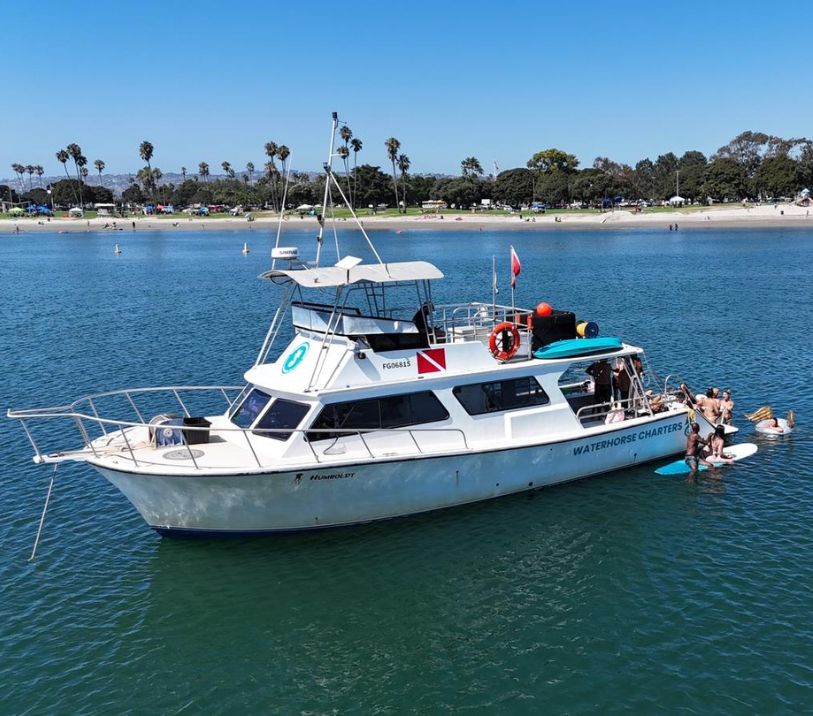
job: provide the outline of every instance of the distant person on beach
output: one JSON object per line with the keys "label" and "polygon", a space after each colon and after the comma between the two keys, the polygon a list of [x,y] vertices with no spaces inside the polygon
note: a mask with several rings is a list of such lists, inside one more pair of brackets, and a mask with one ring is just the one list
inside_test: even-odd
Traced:
{"label": "distant person on beach", "polygon": [[691,470],[690,475],[695,476],[698,470],[698,465],[702,464],[708,467],[714,467],[702,455],[702,448],[709,444],[699,435],[699,425],[696,423],[692,423],[690,432],[687,439],[687,444],[685,457],[685,461]]}
{"label": "distant person on beach", "polygon": [[132,230],[135,230],[136,228],[136,226],[135,221],[132,221]]}

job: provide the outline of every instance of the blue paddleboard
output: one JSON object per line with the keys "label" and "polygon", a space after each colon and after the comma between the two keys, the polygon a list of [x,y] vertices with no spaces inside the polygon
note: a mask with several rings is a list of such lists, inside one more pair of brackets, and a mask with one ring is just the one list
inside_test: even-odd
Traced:
{"label": "blue paddleboard", "polygon": [[599,337],[595,338],[571,339],[557,341],[541,348],[534,352],[534,357],[540,359],[549,359],[575,357],[609,351],[620,350],[623,346],[622,341],[616,337]]}
{"label": "blue paddleboard", "polygon": [[[758,449],[757,445],[753,443],[743,443],[738,445],[728,446],[724,449],[724,454],[730,455],[735,462],[750,456],[756,453]],[[677,475],[690,474],[691,470],[683,458],[682,458],[655,470],[655,474],[668,476]],[[732,463],[724,462],[716,462],[710,458],[706,458],[708,461],[713,463],[715,467],[723,467]],[[700,471],[704,471],[709,468],[701,463],[698,467]]]}

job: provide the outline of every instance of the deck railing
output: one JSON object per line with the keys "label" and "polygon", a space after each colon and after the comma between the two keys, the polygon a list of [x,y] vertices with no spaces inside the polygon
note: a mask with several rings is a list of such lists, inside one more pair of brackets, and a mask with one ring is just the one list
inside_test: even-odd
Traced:
{"label": "deck railing", "polygon": [[[85,396],[67,405],[40,409],[8,411],[6,417],[19,420],[34,450],[37,462],[54,462],[91,455],[100,460],[104,455],[103,447],[96,442],[100,437],[107,436],[113,440],[120,436],[123,441],[116,453],[117,457],[129,458],[135,467],[146,465],[165,465],[168,463],[150,460],[143,444],[134,445],[132,441],[134,431],[138,429],[157,430],[160,426],[146,421],[134,398],[147,393],[157,394],[163,392],[172,395],[186,417],[191,417],[180,393],[208,391],[220,393],[229,408],[236,404],[245,390],[244,386],[168,386],[170,387],[128,389]],[[180,432],[184,443],[177,448],[184,449],[195,469],[213,469],[245,468],[245,465],[224,466],[202,465],[192,446],[208,444],[186,439],[189,432],[242,435],[254,463],[260,468],[280,465],[279,458],[275,457],[264,462],[252,441],[253,436],[307,434],[306,442],[316,464],[326,463],[325,456],[331,456],[330,450],[338,446],[341,437],[358,437],[367,456],[372,460],[381,457],[368,442],[373,434],[407,435],[415,449],[411,454],[424,454],[449,450],[448,443],[437,450],[427,450],[427,445],[418,439],[426,434],[455,434],[458,438],[457,447],[466,451],[470,449],[464,431],[458,428],[439,427],[431,428],[386,428],[366,430],[331,428],[319,429],[309,428],[242,428],[234,425],[211,427],[188,425],[165,426]],[[70,419],[74,422],[84,445],[81,450],[44,454],[34,436],[30,423],[34,420]],[[100,416],[96,405],[102,398],[123,397],[130,404],[138,420],[109,419]],[[311,435],[322,433],[326,435],[324,442],[332,441],[323,449],[317,450]],[[240,391],[238,398],[230,399],[228,391]],[[94,439],[88,427],[98,429],[99,435]],[[174,446],[168,445],[149,449],[168,449]]]}

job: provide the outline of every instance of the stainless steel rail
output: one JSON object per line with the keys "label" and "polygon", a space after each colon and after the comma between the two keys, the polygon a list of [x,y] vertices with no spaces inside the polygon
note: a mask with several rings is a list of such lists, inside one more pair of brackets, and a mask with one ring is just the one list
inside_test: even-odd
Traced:
{"label": "stainless steel rail", "polygon": [[[148,431],[156,426],[144,421],[132,398],[135,394],[169,392],[185,408],[178,392],[203,391],[216,391],[223,394],[229,407],[236,401],[229,401],[226,390],[242,390],[243,386],[168,386],[170,387],[129,389],[85,396],[68,405],[40,409],[8,411],[6,416],[20,421],[37,457],[37,462],[55,462],[84,454],[101,460],[104,456],[97,441],[102,437],[109,438],[108,445],[120,435],[124,443],[116,457],[129,458],[135,467],[167,464],[149,459],[149,451],[157,448],[134,445],[131,440],[133,429],[144,429]],[[448,445],[437,450],[427,451],[426,446],[422,447],[418,437],[423,434],[453,433],[459,435],[464,450],[470,450],[464,430],[457,428],[383,428],[379,430],[291,428],[250,429],[236,426],[210,428],[212,427],[189,426],[172,426],[181,432],[190,459],[196,470],[211,469],[230,469],[230,467],[201,464],[185,434],[190,431],[243,434],[254,462],[260,468],[270,467],[261,460],[250,437],[268,434],[328,434],[334,442],[319,454],[311,440],[306,440],[316,465],[325,462],[324,457],[342,436],[358,436],[369,458],[374,460],[382,456],[376,454],[368,441],[371,434],[408,434],[416,451],[402,454],[423,454],[449,451]],[[75,422],[84,446],[82,450],[45,454],[41,451],[27,423],[34,420],[48,420],[69,418]],[[123,396],[128,399],[138,417],[137,421],[108,419],[100,416],[95,406],[100,397]],[[91,438],[86,425],[97,426],[101,433],[95,440]],[[84,403],[90,407],[91,413],[82,412],[80,408]],[[245,469],[245,464],[230,466],[239,469]],[[280,461],[276,457],[274,464],[278,466]]]}

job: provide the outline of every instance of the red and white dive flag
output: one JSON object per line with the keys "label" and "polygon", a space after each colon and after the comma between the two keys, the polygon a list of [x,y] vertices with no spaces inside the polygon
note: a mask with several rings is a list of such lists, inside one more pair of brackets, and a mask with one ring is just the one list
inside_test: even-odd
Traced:
{"label": "red and white dive flag", "polygon": [[521,272],[521,263],[517,254],[515,251],[513,246],[510,247],[511,255],[511,284],[512,290],[515,286],[517,276],[519,276]]}
{"label": "red and white dive flag", "polygon": [[422,374],[445,371],[446,369],[446,357],[444,348],[439,348],[435,349],[426,349],[417,352],[417,364],[418,374]]}

